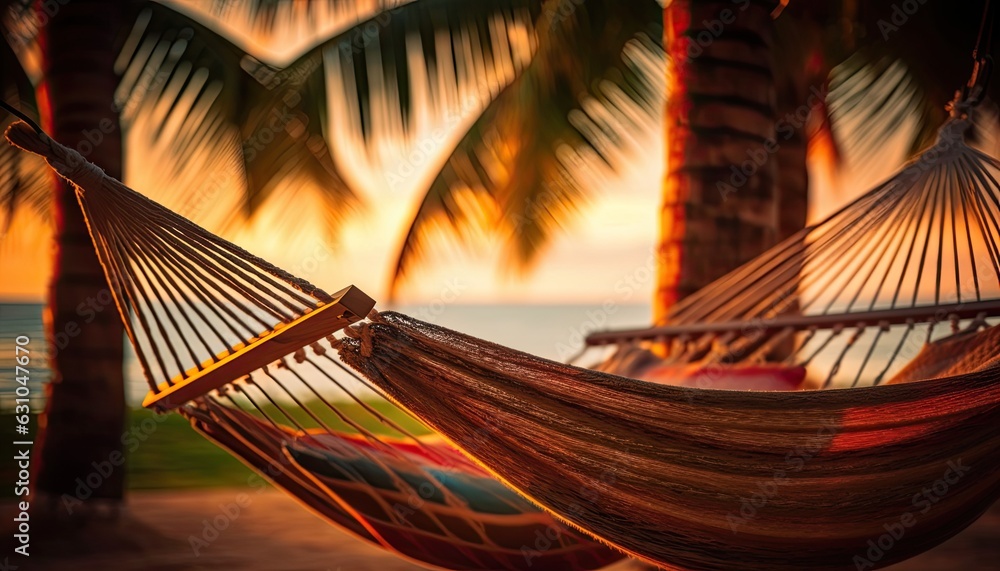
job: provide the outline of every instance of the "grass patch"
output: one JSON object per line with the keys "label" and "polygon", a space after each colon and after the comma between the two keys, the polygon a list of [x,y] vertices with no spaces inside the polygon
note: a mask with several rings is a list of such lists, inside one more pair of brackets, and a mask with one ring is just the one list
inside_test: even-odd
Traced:
{"label": "grass patch", "polygon": [[[138,490],[163,489],[180,489],[246,486],[253,472],[240,461],[196,432],[185,418],[177,414],[159,416],[145,409],[134,409],[129,412],[124,439],[126,455],[126,482],[129,489]],[[396,434],[388,427],[383,425],[356,403],[338,404],[340,411],[369,431],[380,434]],[[385,401],[369,403],[373,408],[411,432],[419,435],[428,433],[426,428]],[[0,498],[13,498],[13,482],[17,480],[16,466],[11,462],[2,462],[0,466],[0,480],[9,484],[1,487]],[[335,430],[351,432],[351,428],[326,407],[307,404],[326,423]],[[15,425],[13,414],[3,412],[0,416],[0,426],[11,426]],[[285,423],[290,423],[271,405],[264,411]],[[308,417],[304,412],[285,408],[287,412],[298,420],[305,421]],[[37,416],[31,417],[30,434],[37,439]],[[38,460],[33,451],[33,463]]]}
{"label": "grass patch", "polygon": [[[135,440],[127,440],[127,451],[134,446],[134,451],[127,455],[126,469],[128,488],[133,489],[170,489],[224,487],[246,485],[252,473],[243,463],[196,432],[185,418],[177,414],[171,414],[158,418],[156,414],[144,409],[132,410],[126,427],[135,428]],[[146,431],[149,426],[155,426],[154,430]],[[139,440],[148,433],[146,441]]]}

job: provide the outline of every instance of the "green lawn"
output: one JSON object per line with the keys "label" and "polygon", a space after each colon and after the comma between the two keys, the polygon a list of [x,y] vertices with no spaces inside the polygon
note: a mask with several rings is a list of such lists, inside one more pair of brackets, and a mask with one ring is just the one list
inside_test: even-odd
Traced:
{"label": "green lawn", "polygon": [[[132,489],[148,489],[218,487],[245,485],[252,472],[243,463],[196,432],[185,418],[177,414],[171,414],[157,419],[155,431],[150,432],[146,441],[140,442],[134,452],[127,456],[127,486]],[[158,417],[153,412],[144,409],[132,410],[127,425],[142,428],[142,419]]]}
{"label": "green lawn", "polygon": [[[144,408],[130,411],[126,432],[133,431],[134,440],[126,440],[126,450],[134,446],[134,451],[127,455],[127,484],[130,489],[170,489],[245,486],[252,473],[244,464],[196,432],[186,419],[175,413],[161,418]],[[412,432],[419,434],[427,432],[423,427],[387,402],[381,401],[369,405]],[[388,432],[374,417],[362,411],[360,405],[353,404],[337,405],[347,415],[369,430],[379,433]],[[13,483],[16,479],[13,462],[2,462],[0,466],[0,481]],[[329,411],[321,416],[322,420],[336,430],[350,430]],[[12,413],[0,414],[0,426],[12,427],[15,423]],[[13,496],[13,486],[3,486],[0,497],[8,498]],[[37,437],[36,419],[32,418],[31,434]]]}

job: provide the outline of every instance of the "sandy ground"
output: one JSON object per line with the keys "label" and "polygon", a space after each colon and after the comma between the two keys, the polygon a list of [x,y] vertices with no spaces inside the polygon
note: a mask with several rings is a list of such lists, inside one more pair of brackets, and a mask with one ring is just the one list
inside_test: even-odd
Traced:
{"label": "sandy ground", "polygon": [[[120,517],[117,524],[97,522],[80,529],[75,541],[44,542],[37,538],[32,541],[30,558],[14,556],[10,529],[15,506],[9,501],[0,504],[3,537],[0,541],[0,571],[100,570],[153,571],[237,569],[249,571],[399,571],[422,569],[347,535],[322,521],[278,491],[216,490],[144,492],[131,494],[127,512]],[[956,538],[920,557],[893,567],[892,571],[934,571],[954,569],[981,571],[1000,569],[1000,506],[999,502],[987,515]],[[244,504],[217,537],[204,536],[204,522],[222,514],[224,505]],[[646,567],[627,561],[611,567],[607,571],[635,571]],[[191,536],[210,537],[196,554],[191,542]]]}

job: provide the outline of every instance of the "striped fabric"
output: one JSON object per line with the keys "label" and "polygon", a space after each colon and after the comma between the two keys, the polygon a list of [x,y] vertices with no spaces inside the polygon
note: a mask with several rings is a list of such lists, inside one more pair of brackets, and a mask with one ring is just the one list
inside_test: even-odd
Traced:
{"label": "striped fabric", "polygon": [[560,523],[510,490],[439,438],[420,444],[381,437],[378,441],[355,435],[315,431],[305,434],[270,425],[245,412],[216,404],[208,399],[185,409],[196,428],[298,499],[307,508],[353,534],[421,564],[437,568],[463,570],[514,570],[543,569],[596,570],[624,557],[619,553]]}

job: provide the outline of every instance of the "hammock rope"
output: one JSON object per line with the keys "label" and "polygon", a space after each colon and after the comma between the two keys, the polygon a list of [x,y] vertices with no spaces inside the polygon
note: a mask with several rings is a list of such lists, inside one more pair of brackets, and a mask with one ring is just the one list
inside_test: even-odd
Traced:
{"label": "hammock rope", "polygon": [[[179,410],[200,431],[297,498],[308,508],[354,534],[423,564],[448,569],[596,569],[629,554],[671,569],[748,571],[882,567],[929,549],[966,527],[1000,496],[1000,328],[990,326],[1000,313],[1000,162],[964,144],[968,105],[960,100],[936,144],[891,179],[746,265],[677,304],[667,324],[653,329],[593,334],[590,343],[620,347],[601,372],[548,361],[391,312],[373,312],[374,301],[353,287],[330,295],[185,220],[107,176],[74,152],[18,122],[6,134],[13,144],[42,156],[74,185],[111,290],[152,391],[145,404],[160,411]],[[674,381],[731,379],[749,375],[809,378],[814,386],[841,390],[776,392],[711,390],[644,382],[605,371],[638,375],[653,366]],[[390,419],[366,397],[385,398],[443,437],[432,441]],[[882,557],[867,562],[866,549],[896,523],[907,530]],[[933,498],[932,511],[915,510],[915,495],[942,482],[950,487]],[[648,357],[652,344],[670,348],[665,361]],[[339,360],[361,374],[345,376]]]}

